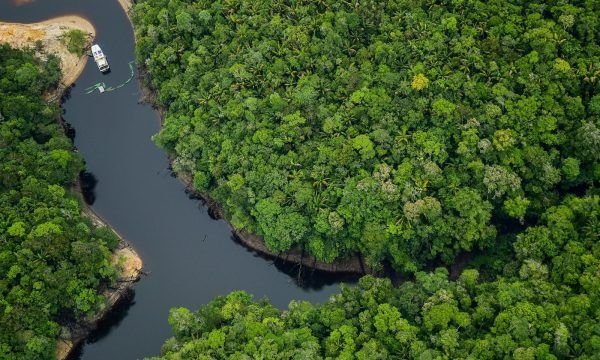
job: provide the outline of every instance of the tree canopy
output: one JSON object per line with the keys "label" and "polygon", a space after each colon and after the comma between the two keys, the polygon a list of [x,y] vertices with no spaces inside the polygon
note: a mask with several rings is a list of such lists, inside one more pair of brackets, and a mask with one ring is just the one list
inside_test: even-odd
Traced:
{"label": "tree canopy", "polygon": [[399,271],[416,272],[429,262],[451,264],[459,252],[494,248],[521,228],[538,224],[545,209],[559,205],[567,194],[585,194],[600,178],[600,49],[599,42],[600,2],[592,0],[564,1],[473,0],[305,1],[273,0],[142,0],[133,8],[138,62],[147,69],[151,85],[157,90],[157,104],[165,109],[165,123],[155,141],[174,155],[173,169],[192,177],[194,186],[223,205],[228,218],[236,228],[262,235],[268,247],[277,252],[300,246],[320,260],[330,261],[361,252],[375,269],[386,259]]}
{"label": "tree canopy", "polygon": [[95,312],[103,306],[104,300],[97,289],[115,279],[116,271],[110,263],[110,252],[118,243],[116,236],[108,229],[94,227],[88,219],[82,216],[79,201],[69,190],[83,167],[83,160],[72,151],[72,144],[57,121],[60,111],[57,103],[47,103],[42,96],[48,91],[55,89],[60,77],[59,59],[51,56],[43,62],[33,57],[31,53],[13,49],[0,43],[0,359],[54,359],[57,337],[68,337],[68,328],[63,326]]}
{"label": "tree canopy", "polygon": [[[175,336],[164,344],[161,359],[267,359],[506,358],[528,359],[595,358],[600,352],[599,298],[600,168],[600,2],[592,0],[490,0],[291,1],[287,0],[140,0],[134,9],[138,60],[147,70],[149,83],[157,90],[156,102],[165,112],[164,127],[154,140],[174,156],[173,169],[192,178],[195,187],[220,202],[233,226],[261,235],[275,253],[299,246],[325,262],[360,252],[375,269],[387,260],[399,271],[414,273],[414,279],[394,288],[387,279],[363,278],[357,287],[346,287],[322,306],[293,301],[284,312],[241,291],[218,298],[194,312],[184,308],[172,309],[169,319]],[[425,265],[452,265],[458,253],[475,250],[473,260],[455,281],[444,267],[424,273]]]}
{"label": "tree canopy", "polygon": [[464,270],[456,281],[450,281],[445,267],[430,273],[416,272],[415,280],[394,288],[388,280],[364,276],[356,287],[343,287],[341,292],[322,305],[314,306],[307,302],[291,302],[287,311],[279,311],[266,301],[256,302],[245,292],[235,292],[216,299],[194,312],[184,308],[172,308],[169,319],[175,335],[163,345],[162,355],[154,360],[197,359],[508,359],[596,359],[600,351],[600,278],[597,273],[600,266],[600,197],[569,197],[564,203],[550,208],[543,214],[541,223],[520,234],[515,244],[516,258],[504,264],[501,276],[489,280],[489,268]]}

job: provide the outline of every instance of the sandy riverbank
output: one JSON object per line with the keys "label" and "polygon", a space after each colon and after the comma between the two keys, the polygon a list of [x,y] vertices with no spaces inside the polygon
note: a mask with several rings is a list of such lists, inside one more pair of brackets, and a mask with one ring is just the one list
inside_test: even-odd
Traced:
{"label": "sandy riverbank", "polygon": [[[106,299],[106,303],[102,310],[90,317],[85,319],[70,329],[71,338],[66,339],[59,339],[57,343],[56,352],[56,359],[61,360],[67,359],[70,354],[76,346],[80,343],[96,328],[96,324],[106,316],[116,304],[127,296],[134,283],[138,281],[142,273],[143,263],[136,251],[113,229],[113,232],[119,237],[120,241],[118,249],[113,254],[111,260],[111,264],[117,268],[119,272],[119,276],[115,284],[103,291],[102,294]],[[97,227],[109,227],[91,208],[84,206],[83,212],[92,222]]]}
{"label": "sandy riverbank", "polygon": [[[66,45],[61,39],[65,33],[73,29],[81,30],[87,34],[88,46],[93,42],[96,32],[92,24],[84,18],[76,16],[63,16],[36,23],[27,24],[0,22],[0,42],[5,42],[16,48],[34,48],[36,56],[45,60],[50,53],[59,57],[61,64],[62,79],[57,94],[51,94],[60,97],[63,91],[75,82],[85,67],[88,59],[87,55],[79,56],[69,52]],[[103,290],[102,294],[106,299],[104,307],[97,313],[90,317],[83,319],[77,324],[73,324],[69,330],[70,337],[66,339],[58,339],[55,358],[62,360],[67,358],[75,346],[86,338],[100,320],[108,314],[113,306],[126,296],[133,285],[140,277],[142,271],[143,263],[136,251],[117,233],[113,230],[120,240],[118,248],[112,255],[111,262],[118,270],[119,275],[115,283]],[[81,198],[83,214],[89,218],[96,227],[110,227],[86,205]],[[126,4],[128,0],[119,0]],[[75,189],[80,193],[79,186]]]}
{"label": "sandy riverbank", "polygon": [[[95,36],[95,30],[92,24],[84,18],[76,16],[63,16],[36,23],[28,24],[0,22],[0,42],[5,42],[16,48],[31,48],[36,49],[36,55],[44,60],[49,54],[53,54],[59,57],[63,74],[61,82],[62,88],[72,85],[84,69],[88,59],[87,55],[79,56],[69,52],[65,43],[61,40],[64,34],[71,30],[76,29],[83,31],[88,35],[88,44],[92,41]],[[38,41],[41,46],[38,48],[36,44]]]}
{"label": "sandy riverbank", "polygon": [[55,352],[57,360],[63,360],[68,358],[70,354],[81,342],[85,340],[94,329],[96,329],[98,323],[121,301],[127,298],[135,282],[140,279],[143,269],[143,261],[133,247],[117,232],[113,229],[97,214],[88,206],[84,202],[80,185],[73,187],[79,196],[82,207],[82,213],[91,220],[92,224],[96,227],[106,227],[112,230],[115,235],[119,238],[119,244],[117,249],[113,253],[111,259],[111,264],[117,268],[119,274],[114,284],[106,288],[102,291],[102,295],[106,298],[106,302],[101,310],[90,317],[84,318],[76,324],[71,324],[68,333],[71,335],[67,338],[59,338]]}
{"label": "sandy riverbank", "polygon": [[118,0],[119,3],[130,20],[131,20],[130,13],[131,8],[133,7],[134,1],[135,0]]}

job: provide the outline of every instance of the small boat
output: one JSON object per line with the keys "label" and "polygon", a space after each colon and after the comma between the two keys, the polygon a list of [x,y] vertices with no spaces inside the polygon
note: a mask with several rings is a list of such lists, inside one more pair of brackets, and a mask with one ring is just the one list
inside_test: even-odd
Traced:
{"label": "small boat", "polygon": [[107,73],[110,69],[107,58],[106,57],[102,51],[99,45],[95,44],[91,47],[92,54],[95,61],[97,65],[99,70],[103,73]]}

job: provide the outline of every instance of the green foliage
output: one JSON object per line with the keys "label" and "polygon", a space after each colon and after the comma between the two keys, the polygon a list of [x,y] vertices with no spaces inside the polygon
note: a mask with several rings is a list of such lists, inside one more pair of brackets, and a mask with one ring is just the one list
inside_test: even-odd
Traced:
{"label": "green foliage", "polygon": [[110,251],[118,243],[113,233],[105,229],[95,229],[89,220],[81,215],[79,201],[65,189],[72,185],[83,166],[83,161],[72,151],[72,145],[56,121],[59,111],[57,104],[48,104],[42,97],[45,92],[54,86],[60,74],[55,58],[43,63],[35,59],[30,53],[14,50],[0,43],[0,355],[0,359],[54,359],[56,340],[69,319],[80,318],[99,309],[104,300],[98,293],[99,286],[113,280],[116,272],[109,263]]}
{"label": "green foliage", "polygon": [[88,43],[86,33],[78,29],[73,29],[66,32],[63,36],[62,41],[66,44],[68,51],[81,57],[85,52]]}
{"label": "green foliage", "polygon": [[[595,358],[600,351],[599,202],[597,184],[600,179],[600,10],[598,1],[483,1],[468,0],[312,1],[140,0],[134,8],[138,61],[148,69],[150,84],[158,91],[157,103],[166,110],[166,122],[155,140],[175,157],[174,170],[193,175],[195,186],[220,202],[235,225],[264,236],[267,246],[276,251],[301,246],[323,261],[361,252],[375,268],[387,259],[396,269],[415,273],[415,280],[394,289],[387,280],[364,277],[357,287],[346,287],[323,306],[292,302],[284,313],[241,292],[218,298],[195,313],[178,308],[170,317],[176,336],[164,345],[162,359],[200,358],[483,359],[518,359]],[[482,249],[477,269],[467,269],[453,282],[444,267],[429,273],[418,271],[428,263],[452,264],[458,252]]]}
{"label": "green foliage", "polygon": [[305,302],[291,302],[287,311],[280,312],[265,302],[254,302],[249,295],[239,291],[216,299],[195,312],[180,308],[172,310],[169,319],[176,336],[167,341],[158,360],[202,358],[211,359],[396,359],[508,359],[595,359],[600,351],[600,278],[597,273],[600,262],[599,232],[600,214],[600,196],[571,197],[562,204],[546,211],[539,226],[540,234],[550,234],[558,255],[525,256],[515,264],[520,270],[512,275],[509,271],[491,281],[481,281],[477,269],[464,270],[457,281],[450,281],[446,269],[437,269],[434,273],[417,272],[414,280],[394,289],[389,280],[364,276],[356,287],[344,287],[326,303],[315,307]]}
{"label": "green foliage", "polygon": [[414,271],[433,260],[450,264],[459,251],[491,248],[500,235],[515,235],[502,223],[511,217],[533,226],[541,210],[559,203],[572,188],[587,189],[600,175],[599,10],[597,1],[581,0],[568,5],[560,1],[407,1],[275,1],[142,0],[134,7],[138,62],[147,68],[151,85],[158,91],[157,103],[166,110],[166,122],[155,140],[175,157],[174,170],[194,176],[194,185],[220,202],[236,226],[262,235],[271,250],[281,251],[298,246],[327,261],[361,252],[373,267],[388,259],[400,270]]}

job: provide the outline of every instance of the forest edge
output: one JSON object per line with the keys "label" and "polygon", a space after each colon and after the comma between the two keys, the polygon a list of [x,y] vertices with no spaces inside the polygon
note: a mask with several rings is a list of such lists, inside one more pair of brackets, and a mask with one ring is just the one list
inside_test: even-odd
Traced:
{"label": "forest edge", "polygon": [[[30,47],[40,40],[45,53],[55,54],[60,58],[62,80],[56,91],[45,95],[50,102],[61,98],[65,91],[72,85],[82,72],[87,62],[87,54],[80,57],[69,52],[60,37],[69,30],[76,29],[84,31],[87,35],[88,47],[95,36],[95,30],[92,24],[85,19],[77,16],[63,16],[36,23],[28,24],[0,22],[0,33],[4,41],[17,48]],[[69,338],[58,338],[55,357],[60,360],[67,359],[73,349],[84,340],[103,318],[113,309],[116,304],[125,299],[136,281],[140,278],[143,262],[133,247],[118,233],[111,227],[83,201],[80,184],[78,182],[71,190],[79,196],[82,207],[82,213],[92,222],[95,227],[105,227],[111,230],[119,239],[119,245],[112,255],[111,263],[119,269],[119,275],[114,285],[100,291],[106,300],[105,306],[92,316],[87,317],[74,324],[69,324]],[[43,58],[44,54],[35,54]]]}
{"label": "forest edge", "polygon": [[[305,268],[330,273],[366,275],[375,273],[372,269],[365,264],[363,257],[359,254],[352,257],[335,261],[331,263],[317,260],[315,257],[307,254],[300,248],[295,248],[284,252],[278,253],[274,252],[267,248],[263,239],[258,235],[241,230],[236,229],[225,215],[223,207],[206,193],[197,191],[193,186],[190,174],[173,172],[186,187],[188,192],[192,193],[202,199],[208,208],[213,218],[225,220],[232,231],[234,237],[240,244],[253,251],[269,258],[297,265],[301,268]],[[140,82],[144,92],[144,100],[156,107],[156,103],[153,101],[155,94],[154,90],[148,87],[144,81]],[[118,0],[123,9],[127,15],[132,26],[130,11],[135,3],[135,0]],[[155,108],[159,113],[162,127],[164,119],[165,110],[159,107]],[[143,78],[146,74],[143,68],[139,68],[140,78]],[[174,159],[169,154],[169,161],[171,164]]]}
{"label": "forest edge", "polygon": [[[315,257],[307,254],[300,248],[295,248],[284,252],[278,253],[274,252],[267,248],[262,237],[245,231],[236,229],[225,216],[223,207],[206,193],[197,191],[193,186],[190,174],[180,173],[175,173],[184,184],[189,192],[201,198],[209,209],[212,218],[225,220],[230,227],[235,238],[238,242],[247,248],[267,257],[284,261],[282,262],[296,264],[301,268],[306,268],[331,273],[367,275],[375,273],[372,269],[366,265],[361,255],[359,254],[349,258],[339,260],[329,263],[317,260]],[[161,119],[163,118],[161,110]]]}

